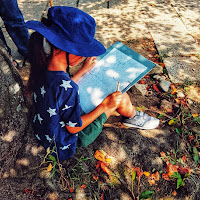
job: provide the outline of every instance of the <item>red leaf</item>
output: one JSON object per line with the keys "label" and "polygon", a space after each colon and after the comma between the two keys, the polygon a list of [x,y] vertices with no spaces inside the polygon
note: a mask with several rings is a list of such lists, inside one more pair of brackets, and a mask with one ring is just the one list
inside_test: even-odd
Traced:
{"label": "red leaf", "polygon": [[159,92],[159,90],[157,86],[155,85],[157,84],[153,84],[153,89],[158,92]]}
{"label": "red leaf", "polygon": [[179,173],[182,174],[188,174],[189,172],[189,170],[187,168],[183,167],[179,167],[178,170]]}
{"label": "red leaf", "polygon": [[70,193],[73,193],[73,188],[71,186],[69,189]]}
{"label": "red leaf", "polygon": [[143,81],[145,80],[140,80],[139,83],[142,84],[146,84],[148,82]]}
{"label": "red leaf", "polygon": [[146,90],[148,91],[150,88],[150,86],[147,86]]}
{"label": "red leaf", "polygon": [[111,176],[111,173],[107,166],[103,163],[101,163],[101,166],[102,170],[110,176]]}
{"label": "red leaf", "polygon": [[163,173],[162,176],[162,178],[168,181],[170,180],[169,175],[166,173],[167,174]]}
{"label": "red leaf", "polygon": [[185,162],[186,162],[187,157],[186,156],[185,154],[182,158],[182,161]]}
{"label": "red leaf", "polygon": [[93,173],[92,176],[94,180],[98,180],[99,178],[99,177],[94,175]]}
{"label": "red leaf", "polygon": [[82,184],[84,185],[81,185],[81,188],[86,188],[86,185]]}
{"label": "red leaf", "polygon": [[133,170],[134,168],[136,172],[138,177],[141,177],[143,175],[143,171],[139,168],[137,167],[133,167]]}
{"label": "red leaf", "polygon": [[100,198],[100,200],[104,200],[104,193],[103,193]]}
{"label": "red leaf", "polygon": [[97,170],[101,165],[101,161],[98,161],[96,167]]}

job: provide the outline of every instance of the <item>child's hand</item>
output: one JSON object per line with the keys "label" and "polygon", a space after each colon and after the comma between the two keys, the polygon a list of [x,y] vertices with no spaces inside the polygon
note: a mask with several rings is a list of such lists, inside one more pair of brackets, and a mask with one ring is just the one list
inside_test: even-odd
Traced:
{"label": "child's hand", "polygon": [[88,57],[84,62],[81,70],[84,70],[84,73],[86,73],[90,71],[94,66],[96,63],[96,57]]}
{"label": "child's hand", "polygon": [[118,92],[115,92],[107,96],[102,103],[105,107],[106,109],[117,108],[120,103],[122,99],[122,93],[120,91],[116,91]]}

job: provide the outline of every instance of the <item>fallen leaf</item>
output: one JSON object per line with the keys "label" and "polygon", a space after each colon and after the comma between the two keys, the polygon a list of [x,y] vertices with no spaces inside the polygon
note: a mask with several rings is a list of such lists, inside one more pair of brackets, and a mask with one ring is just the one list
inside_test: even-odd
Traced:
{"label": "fallen leaf", "polygon": [[105,163],[104,163],[100,161],[101,163],[101,169],[111,177],[111,172]]}
{"label": "fallen leaf", "polygon": [[180,100],[181,104],[185,107],[187,107],[187,103],[185,99],[181,99],[183,100]]}
{"label": "fallen leaf", "polygon": [[53,167],[51,163],[50,163],[47,168],[47,171],[50,172],[51,171]]}
{"label": "fallen leaf", "polygon": [[164,63],[160,63],[160,64],[164,69],[165,65]]}
{"label": "fallen leaf", "polygon": [[175,189],[172,193],[173,196],[176,196],[177,194],[176,190]]}
{"label": "fallen leaf", "polygon": [[170,86],[173,91],[175,88],[176,88],[174,84],[171,83]]}
{"label": "fallen leaf", "polygon": [[146,84],[148,82],[143,81],[145,80],[141,80],[140,79],[139,84]]}
{"label": "fallen leaf", "polygon": [[159,181],[159,175],[158,171],[152,174],[148,177],[148,181],[150,185],[153,185],[157,182],[155,181]]}
{"label": "fallen leaf", "polygon": [[150,173],[146,171],[143,172],[146,177],[149,177],[150,175]]}
{"label": "fallen leaf", "polygon": [[85,189],[86,187],[86,185],[82,184],[84,185],[80,185],[82,186],[80,187]]}
{"label": "fallen leaf", "polygon": [[150,86],[147,86],[146,88],[147,92],[150,88]]}
{"label": "fallen leaf", "polygon": [[162,178],[168,181],[170,180],[169,175],[167,173],[163,173],[162,176]]}
{"label": "fallen leaf", "polygon": [[191,115],[194,117],[198,117],[198,114],[196,113]]}
{"label": "fallen leaf", "polygon": [[179,121],[176,119],[172,119],[167,123],[170,125],[174,125]]}
{"label": "fallen leaf", "polygon": [[179,173],[182,174],[188,174],[189,173],[189,169],[188,169],[184,167],[179,167],[178,170]]}
{"label": "fallen leaf", "polygon": [[94,175],[93,173],[92,176],[94,180],[98,180],[99,178],[99,177]]}
{"label": "fallen leaf", "polygon": [[103,193],[100,198],[100,200],[104,200],[104,193]]}
{"label": "fallen leaf", "polygon": [[185,154],[182,158],[182,161],[185,162],[186,162],[187,157],[186,156]]}
{"label": "fallen leaf", "polygon": [[158,92],[159,92],[159,90],[157,86],[155,85],[157,84],[153,84],[153,89]]}
{"label": "fallen leaf", "polygon": [[100,161],[108,163],[111,163],[112,160],[111,157],[110,157],[106,154],[107,153],[102,150],[96,150],[95,154],[94,155],[95,158]]}
{"label": "fallen leaf", "polygon": [[174,172],[178,172],[178,170],[179,166],[175,165],[174,165],[169,162],[167,165],[166,169],[169,176],[170,178],[172,176]]}
{"label": "fallen leaf", "polygon": [[143,175],[143,171],[139,168],[137,167],[133,167],[133,170],[134,168],[136,172],[138,177],[141,177]]}
{"label": "fallen leaf", "polygon": [[161,157],[166,157],[166,155],[163,151],[161,152],[160,153]]}
{"label": "fallen leaf", "polygon": [[176,103],[179,104],[180,104],[180,99],[179,98],[175,98]]}
{"label": "fallen leaf", "polygon": [[174,88],[171,93],[172,95],[176,93],[178,91],[176,90],[178,89]]}

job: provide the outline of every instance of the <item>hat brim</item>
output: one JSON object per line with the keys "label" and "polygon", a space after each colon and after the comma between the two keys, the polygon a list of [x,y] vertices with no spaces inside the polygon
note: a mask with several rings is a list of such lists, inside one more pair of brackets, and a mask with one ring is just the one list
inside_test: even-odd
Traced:
{"label": "hat brim", "polygon": [[26,27],[30,29],[32,29],[38,32],[42,35],[52,44],[58,48],[69,53],[79,56],[90,57],[94,56],[98,56],[106,52],[106,50],[105,48],[98,40],[94,39],[93,40],[91,43],[87,44],[73,43],[75,42],[70,41],[65,38],[61,37],[53,30],[46,26],[42,23],[38,21],[31,20],[31,21],[26,22]]}

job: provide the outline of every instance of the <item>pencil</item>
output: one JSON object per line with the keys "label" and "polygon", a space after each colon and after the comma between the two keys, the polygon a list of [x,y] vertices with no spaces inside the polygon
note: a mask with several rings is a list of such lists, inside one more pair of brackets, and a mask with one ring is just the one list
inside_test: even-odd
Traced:
{"label": "pencil", "polygon": [[120,89],[120,81],[119,79],[117,86],[117,90],[115,91],[120,91],[119,87]]}

